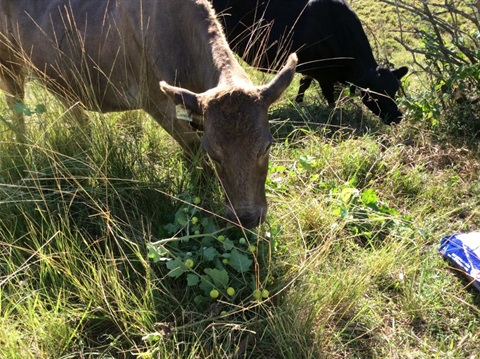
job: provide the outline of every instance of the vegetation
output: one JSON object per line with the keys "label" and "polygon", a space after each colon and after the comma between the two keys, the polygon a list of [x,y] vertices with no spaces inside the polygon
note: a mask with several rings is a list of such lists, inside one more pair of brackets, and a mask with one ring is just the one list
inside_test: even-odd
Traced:
{"label": "vegetation", "polygon": [[[27,143],[22,145],[12,140],[11,111],[1,102],[0,165],[0,358],[462,358],[479,356],[480,296],[439,257],[438,244],[444,235],[480,228],[480,192],[478,84],[478,18],[463,16],[457,9],[474,17],[476,10],[465,2],[441,12],[431,8],[431,17],[424,15],[426,3],[397,1],[385,11],[390,1],[381,0],[383,6],[371,1],[352,2],[374,36],[377,25],[397,28],[401,20],[404,32],[376,38],[377,54],[409,61],[413,71],[404,84],[407,95],[400,100],[407,116],[399,126],[385,126],[363,108],[359,99],[340,94],[337,108],[331,114],[317,89],[309,90],[302,106],[293,103],[297,88],[294,84],[270,113],[274,138],[267,187],[269,205],[268,223],[253,232],[229,226],[223,219],[220,185],[183,160],[179,146],[143,112],[103,115],[91,113],[88,127],[82,126],[37,83],[29,83],[27,104],[14,109],[27,115]],[[465,33],[461,48],[430,31],[454,18],[454,29]],[[452,52],[452,63],[435,51],[440,45]],[[452,88],[459,89],[466,100],[458,103]],[[405,22],[409,15],[416,25],[411,33]],[[378,24],[379,12],[387,12],[388,21]],[[437,34],[449,34],[442,26]],[[261,81],[264,74],[251,73]]]}

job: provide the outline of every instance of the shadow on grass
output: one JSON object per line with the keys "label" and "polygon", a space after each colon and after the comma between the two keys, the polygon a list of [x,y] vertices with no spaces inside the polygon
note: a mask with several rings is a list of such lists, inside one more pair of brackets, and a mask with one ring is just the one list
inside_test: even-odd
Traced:
{"label": "shadow on grass", "polygon": [[301,138],[307,133],[311,133],[312,131],[328,138],[336,137],[345,138],[350,138],[354,136],[360,137],[368,133],[376,133],[384,126],[380,120],[374,116],[369,114],[365,115],[365,110],[359,105],[355,99],[348,97],[343,97],[338,100],[335,108],[330,108],[324,103],[319,102],[318,100],[300,104],[291,101],[287,104],[283,104],[271,109],[270,114],[272,133],[275,138],[279,141],[283,141],[287,140],[291,142]]}

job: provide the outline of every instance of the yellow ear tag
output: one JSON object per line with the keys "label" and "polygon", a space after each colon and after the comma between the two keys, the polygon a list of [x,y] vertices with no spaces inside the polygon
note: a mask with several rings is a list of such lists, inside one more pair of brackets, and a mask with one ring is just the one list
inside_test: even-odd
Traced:
{"label": "yellow ear tag", "polygon": [[187,121],[192,122],[193,119],[192,112],[186,108],[181,104],[177,105],[176,106],[176,115],[177,119]]}

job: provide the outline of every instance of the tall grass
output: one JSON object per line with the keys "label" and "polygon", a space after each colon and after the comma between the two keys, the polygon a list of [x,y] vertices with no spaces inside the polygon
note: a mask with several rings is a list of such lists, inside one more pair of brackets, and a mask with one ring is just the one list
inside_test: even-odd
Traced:
{"label": "tall grass", "polygon": [[[300,111],[292,120],[291,135],[280,136],[273,149],[267,186],[270,205],[269,225],[259,232],[275,230],[276,247],[268,264],[271,298],[261,302],[244,301],[225,315],[220,315],[213,300],[208,307],[194,305],[192,289],[167,276],[164,267],[149,260],[146,244],[165,238],[164,226],[172,222],[177,203],[174,196],[183,192],[194,193],[208,199],[203,206],[216,212],[221,206],[218,187],[193,179],[194,170],[185,166],[178,146],[150,120],[140,113],[105,115],[92,114],[88,131],[60,118],[62,110],[54,100],[48,97],[47,112],[27,118],[29,142],[22,154],[7,128],[2,132],[0,204],[1,258],[1,356],[10,358],[129,357],[189,358],[258,357],[304,358],[383,357],[463,357],[476,351],[478,313],[476,297],[446,267],[438,257],[435,244],[446,233],[475,228],[480,222],[478,197],[474,196],[477,162],[475,154],[453,148],[406,142],[408,123],[393,131],[382,126],[376,134],[359,134],[333,126],[308,125],[310,118]],[[32,86],[30,106],[44,100],[42,91]],[[373,191],[377,211],[368,206],[364,196]],[[287,100],[274,111],[281,113],[291,105]]]}
{"label": "tall grass", "polygon": [[[246,295],[239,302],[223,297],[196,303],[197,289],[170,275],[165,262],[152,260],[149,245],[195,238],[168,231],[184,203],[184,194],[203,198],[198,210],[211,222],[221,223],[221,192],[218,183],[199,174],[197,167],[184,163],[180,147],[143,112],[103,115],[89,113],[90,120],[87,127],[71,118],[70,112],[35,83],[28,86],[26,106],[45,105],[46,109],[27,116],[26,144],[15,143],[12,129],[2,124],[0,135],[0,358],[438,358],[478,357],[479,295],[449,269],[436,252],[442,235],[478,229],[480,220],[478,148],[439,142],[437,134],[426,124],[406,120],[398,126],[386,127],[364,110],[358,100],[348,97],[339,102],[333,116],[318,99],[318,90],[310,90],[302,107],[291,103],[296,93],[295,85],[271,111],[272,130],[277,141],[272,149],[267,194],[270,207],[267,223],[255,233],[270,250],[263,256],[254,256],[257,267],[247,274],[265,278],[270,295],[259,302]],[[3,103],[0,114],[8,123],[12,115]],[[238,275],[238,282],[253,282],[250,277]]]}

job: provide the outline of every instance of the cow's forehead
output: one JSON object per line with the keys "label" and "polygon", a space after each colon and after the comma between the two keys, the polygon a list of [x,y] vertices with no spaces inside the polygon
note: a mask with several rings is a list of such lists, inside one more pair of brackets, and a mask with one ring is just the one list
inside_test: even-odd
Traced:
{"label": "cow's forehead", "polygon": [[208,104],[205,115],[204,135],[203,142],[207,142],[207,147],[213,150],[229,149],[233,146],[240,146],[249,150],[253,150],[264,142],[270,140],[270,130],[268,122],[267,107],[261,100],[258,94],[239,90],[225,93],[212,99]]}
{"label": "cow's forehead", "polygon": [[[210,99],[207,105],[205,114],[206,118],[206,127],[208,122],[216,128],[221,127],[223,128],[231,126],[235,127],[237,132],[243,132],[243,130],[248,130],[251,126],[260,127],[268,126],[267,115],[267,105],[263,103],[258,93],[254,91],[234,90],[234,91],[222,93]],[[243,125],[248,128],[242,128]]]}
{"label": "cow's forehead", "polygon": [[237,111],[247,106],[250,107],[256,105],[260,105],[260,97],[258,91],[254,88],[250,89],[236,88],[227,90],[221,89],[208,99],[208,108],[215,110],[226,111],[230,112],[233,111]]}

